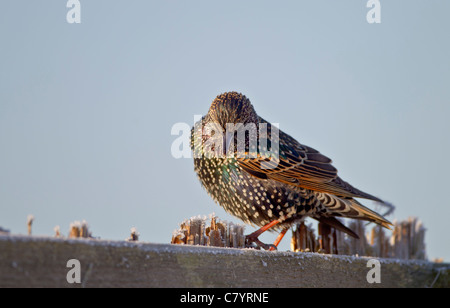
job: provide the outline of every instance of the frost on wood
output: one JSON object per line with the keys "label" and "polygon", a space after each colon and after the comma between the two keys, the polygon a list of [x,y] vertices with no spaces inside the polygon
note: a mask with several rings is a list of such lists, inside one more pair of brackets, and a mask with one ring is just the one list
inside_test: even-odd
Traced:
{"label": "frost on wood", "polygon": [[314,231],[311,226],[306,226],[303,222],[295,226],[292,231],[291,249],[294,251],[299,251],[322,252],[331,254],[348,255],[354,255],[412,260],[426,260],[425,237],[425,229],[420,221],[416,218],[409,218],[408,220],[400,222],[394,222],[394,228],[390,236],[387,234],[385,229],[379,226],[375,226],[368,232],[366,232],[366,223],[361,221],[352,221],[348,226],[358,235],[360,239],[356,239],[348,236],[342,232],[323,225],[319,223],[319,237],[315,236]]}
{"label": "frost on wood", "polygon": [[181,223],[180,228],[173,233],[171,244],[182,244],[197,245],[221,247],[226,247],[241,248],[245,247],[244,226],[220,220],[214,215],[212,215],[208,218],[204,217],[193,217]]}

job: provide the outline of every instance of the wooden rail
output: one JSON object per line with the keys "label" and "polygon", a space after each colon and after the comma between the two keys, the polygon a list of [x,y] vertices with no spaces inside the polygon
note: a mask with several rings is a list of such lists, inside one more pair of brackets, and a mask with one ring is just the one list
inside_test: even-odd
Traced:
{"label": "wooden rail", "polygon": [[[368,273],[372,268],[367,266],[370,258],[347,256],[324,255],[315,253],[271,252],[248,249],[222,248],[186,245],[157,244],[120,241],[109,241],[89,239],[67,239],[31,236],[0,235],[0,287],[450,287],[450,265],[433,263],[425,261],[408,261],[388,259],[379,259],[379,276],[381,283],[369,283],[367,279]],[[78,260],[80,265],[80,283],[69,283],[67,279],[68,273],[74,268],[68,261],[73,259]]]}

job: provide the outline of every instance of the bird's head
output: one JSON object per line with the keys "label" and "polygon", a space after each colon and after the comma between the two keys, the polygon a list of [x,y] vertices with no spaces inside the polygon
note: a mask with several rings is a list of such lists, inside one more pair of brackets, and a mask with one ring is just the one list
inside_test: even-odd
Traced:
{"label": "bird's head", "polygon": [[[223,145],[220,152],[224,151],[225,152],[236,137],[235,133],[236,127],[248,127],[248,124],[252,124],[256,128],[258,124],[258,117],[249,99],[237,92],[227,92],[217,96],[212,103],[207,114],[203,119],[203,139],[205,141],[211,138],[217,139],[216,144],[221,140]],[[246,142],[247,145],[249,137],[248,136],[241,142]],[[256,134],[256,130],[255,130],[250,134]],[[220,135],[216,133],[220,131]]]}
{"label": "bird's head", "polygon": [[227,123],[232,124],[236,124],[240,123],[244,124],[253,123],[258,124],[258,117],[249,99],[245,96],[236,92],[226,92],[216,97],[212,103],[208,112],[205,118],[206,122],[214,122],[220,125],[225,132]]}

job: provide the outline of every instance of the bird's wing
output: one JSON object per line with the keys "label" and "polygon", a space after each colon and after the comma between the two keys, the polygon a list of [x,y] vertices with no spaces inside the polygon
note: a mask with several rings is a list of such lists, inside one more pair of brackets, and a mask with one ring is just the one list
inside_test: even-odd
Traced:
{"label": "bird's wing", "polygon": [[[267,123],[267,132],[259,134],[260,140],[265,137],[268,147],[259,149],[258,153],[256,158],[238,157],[237,160],[241,168],[254,176],[265,179],[271,179],[312,190],[329,193],[344,197],[358,197],[383,202],[382,200],[363,192],[353,187],[338,177],[337,170],[332,164],[331,160],[314,149],[301,144],[293,138],[260,118],[261,123]],[[271,142],[277,141],[275,130],[277,130],[279,138],[279,159],[275,159],[271,154]]]}

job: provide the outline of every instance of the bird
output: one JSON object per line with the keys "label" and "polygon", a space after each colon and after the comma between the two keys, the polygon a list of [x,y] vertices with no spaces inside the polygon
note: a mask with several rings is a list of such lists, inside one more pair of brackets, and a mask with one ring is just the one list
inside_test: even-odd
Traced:
{"label": "bird", "polygon": [[[359,238],[357,234],[341,222],[340,218],[348,218],[368,221],[389,229],[393,224],[381,215],[361,204],[356,198],[368,199],[392,208],[391,204],[358,189],[341,179],[336,168],[332,164],[332,160],[311,147],[302,144],[292,137],[258,115],[249,99],[243,94],[234,91],[220,94],[212,102],[207,114],[195,123],[191,131],[190,145],[193,153],[194,169],[201,184],[212,198],[217,203],[227,212],[248,224],[260,228],[245,237],[246,247],[270,250],[275,250],[290,227],[308,217],[341,231],[355,238]],[[273,244],[265,244],[257,238],[267,230],[280,232]]]}

